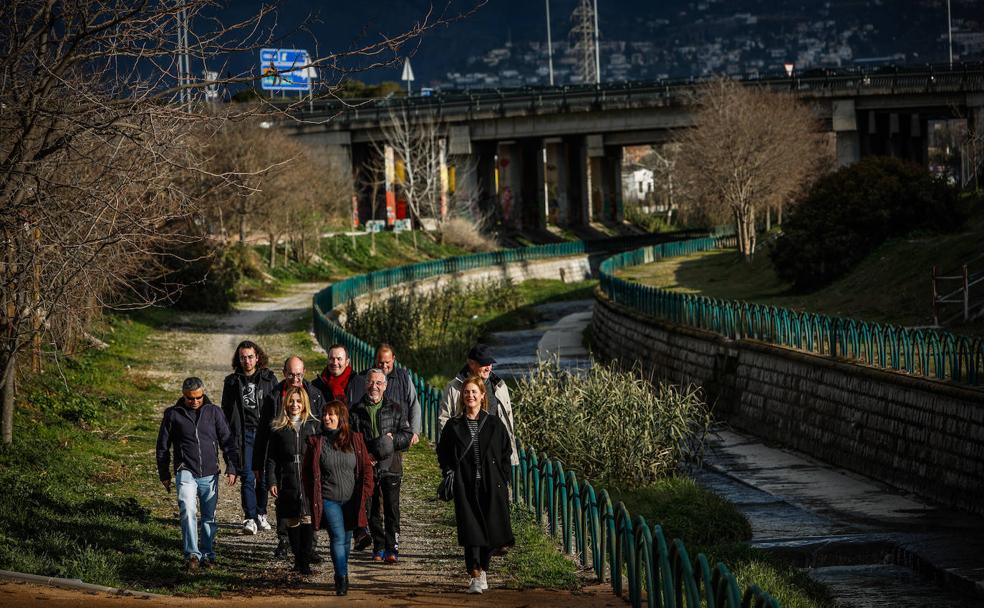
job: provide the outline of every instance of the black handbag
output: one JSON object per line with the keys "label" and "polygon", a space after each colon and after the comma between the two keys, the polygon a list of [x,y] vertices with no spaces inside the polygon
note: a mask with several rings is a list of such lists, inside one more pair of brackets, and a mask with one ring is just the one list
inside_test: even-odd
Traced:
{"label": "black handbag", "polygon": [[[452,501],[454,497],[454,487],[455,469],[448,469],[443,475],[442,479],[437,488],[437,497],[443,501]],[[475,434],[458,459],[456,465],[460,463],[463,458],[469,451],[476,438],[480,433],[487,417],[482,419]]]}

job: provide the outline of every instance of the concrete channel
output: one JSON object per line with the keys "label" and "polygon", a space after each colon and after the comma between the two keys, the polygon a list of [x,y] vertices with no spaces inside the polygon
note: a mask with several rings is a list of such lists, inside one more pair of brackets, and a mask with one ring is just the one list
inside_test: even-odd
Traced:
{"label": "concrete channel", "polygon": [[[699,484],[732,502],[748,517],[753,531],[752,544],[806,570],[809,576],[827,585],[837,606],[845,608],[984,608],[984,520],[968,514],[931,505],[869,479],[827,465],[791,451],[765,445],[754,438],[721,428],[711,437],[702,467],[689,472]],[[558,356],[563,367],[586,369],[591,359],[582,344],[582,333],[591,320],[592,300],[544,304],[534,308],[542,321],[533,329],[496,332],[487,337],[497,362],[496,373],[505,378],[523,377],[539,358]]]}

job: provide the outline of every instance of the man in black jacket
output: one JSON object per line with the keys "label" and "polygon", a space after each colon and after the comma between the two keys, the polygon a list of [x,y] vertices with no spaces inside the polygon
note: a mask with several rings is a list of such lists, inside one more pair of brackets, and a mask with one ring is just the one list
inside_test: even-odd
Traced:
{"label": "man in black jacket", "polygon": [[[410,447],[413,436],[404,406],[397,402],[392,402],[384,398],[387,382],[386,375],[381,369],[369,369],[366,375],[366,396],[358,403],[352,406],[350,417],[353,431],[362,433],[371,457],[375,462],[376,484],[369,508],[369,522],[374,554],[373,560],[377,562],[396,563],[398,559],[400,522],[400,490],[402,479],[402,453]],[[380,504],[383,510],[383,517],[380,516]]]}
{"label": "man in black jacket", "polygon": [[268,360],[266,353],[254,342],[245,339],[237,346],[232,362],[233,372],[224,379],[221,405],[236,443],[240,459],[237,468],[242,474],[241,501],[244,514],[243,533],[255,534],[259,528],[270,531],[271,527],[267,519],[267,488],[262,469],[253,469],[253,461],[262,462],[262,453],[258,454],[259,459],[253,457],[261,421],[261,413],[267,401],[272,400],[278,383],[275,374],[267,368]]}
{"label": "man in black jacket", "polygon": [[[189,377],[182,384],[182,398],[164,412],[156,446],[156,459],[159,477],[166,491],[171,492],[171,448],[174,447],[174,467],[186,570],[195,571],[201,566],[209,569],[215,562],[214,544],[217,528],[215,513],[218,496],[218,446],[221,446],[226,466],[226,477],[229,485],[234,485],[238,476],[235,464],[238,460],[235,442],[221,410],[210,402],[204,391],[204,384],[199,378]],[[196,499],[201,502],[201,545],[199,546]]]}
{"label": "man in black jacket", "polygon": [[[389,401],[398,403],[404,408],[412,430],[412,436],[411,445],[415,445],[419,440],[419,436],[422,431],[421,407],[416,389],[407,369],[402,367],[396,367],[396,358],[394,348],[386,343],[381,343],[375,352],[375,367],[383,372],[386,376],[387,384],[384,397]],[[365,376],[367,372],[363,372],[360,376],[353,376],[348,385],[347,394],[353,404],[363,399],[366,391]]]}
{"label": "man in black jacket", "polygon": [[[284,380],[275,387],[272,398],[265,401],[262,408],[256,441],[254,446],[253,471],[264,470],[268,444],[271,432],[271,423],[279,418],[283,407],[284,398],[288,389],[293,387],[304,388],[309,398],[312,416],[320,421],[325,402],[323,393],[304,379],[305,365],[300,357],[293,355],[284,362],[283,373]],[[290,545],[285,521],[278,517],[277,527],[278,543],[273,556],[280,558],[286,557]],[[322,560],[316,553],[312,553],[310,563],[319,564]]]}

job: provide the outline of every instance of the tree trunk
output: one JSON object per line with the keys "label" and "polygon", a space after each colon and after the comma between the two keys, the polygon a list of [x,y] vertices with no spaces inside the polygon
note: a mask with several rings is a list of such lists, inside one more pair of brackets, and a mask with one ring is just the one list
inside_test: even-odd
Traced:
{"label": "tree trunk", "polygon": [[269,236],[270,245],[269,264],[272,269],[276,266],[276,244],[277,240],[276,235],[271,233]]}
{"label": "tree trunk", "polygon": [[765,221],[766,219],[765,228],[766,232],[769,232],[771,229],[771,206],[766,206],[766,216]]}
{"label": "tree trunk", "polygon": [[246,232],[246,217],[245,213],[240,213],[239,218],[239,240],[241,244],[245,244]]}
{"label": "tree trunk", "polygon": [[777,208],[777,226],[781,226],[783,222],[783,206],[781,203]]}
{"label": "tree trunk", "polygon": [[285,268],[288,264],[288,256],[289,250],[288,250],[290,239],[285,238],[283,248],[283,265]]}
{"label": "tree trunk", "polygon": [[8,446],[12,444],[13,428],[13,422],[15,402],[15,389],[16,354],[11,354],[5,363],[5,366],[3,371],[5,379],[2,390],[2,416],[0,416],[0,425],[2,425],[2,441],[3,445]]}

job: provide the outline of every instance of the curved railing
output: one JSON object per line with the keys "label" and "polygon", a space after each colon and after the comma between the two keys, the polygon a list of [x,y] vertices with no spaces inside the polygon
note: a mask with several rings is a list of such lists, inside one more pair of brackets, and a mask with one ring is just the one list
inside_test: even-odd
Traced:
{"label": "curved railing", "polygon": [[746,338],[817,354],[860,362],[870,366],[936,379],[978,385],[984,378],[984,337],[959,335],[934,329],[916,329],[738,301],[721,300],[698,295],[684,294],[621,279],[615,276],[616,270],[665,258],[718,248],[723,239],[704,238],[655,245],[615,255],[602,263],[600,269],[600,286],[610,300],[656,318],[676,324],[710,331],[731,339]]}
{"label": "curved railing", "polygon": [[[668,544],[660,525],[652,525],[642,516],[632,517],[621,501],[614,505],[606,490],[596,491],[590,482],[579,481],[574,471],[565,471],[562,461],[537,453],[533,447],[524,447],[518,437],[520,465],[513,467],[513,500],[534,511],[539,522],[546,516],[551,535],[561,534],[564,552],[578,555],[583,563],[590,565],[599,581],[610,580],[614,593],[625,598],[634,606],[733,608],[780,608],[779,603],[756,585],[751,585],[742,592],[734,576],[722,562],[712,566],[702,553],[693,561],[679,538]],[[374,351],[372,346],[346,331],[328,316],[332,309],[352,299],[376,290],[447,273],[513,262],[581,254],[625,244],[625,237],[605,242],[572,242],[479,254],[417,264],[355,276],[329,286],[314,296],[314,328],[319,342],[325,349],[338,342],[347,348],[354,369],[365,369],[373,365]],[[435,443],[441,391],[427,383],[412,370],[408,370],[421,402],[423,432]]]}

